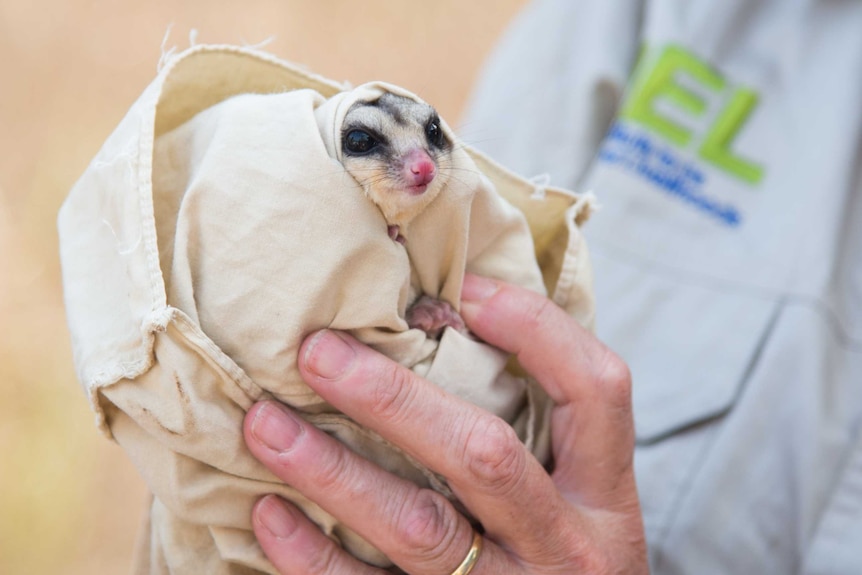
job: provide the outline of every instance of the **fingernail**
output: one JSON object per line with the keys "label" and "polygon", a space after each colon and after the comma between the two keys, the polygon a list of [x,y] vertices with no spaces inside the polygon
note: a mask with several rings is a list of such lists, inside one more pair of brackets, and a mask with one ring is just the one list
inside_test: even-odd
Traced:
{"label": "fingernail", "polygon": [[355,360],[357,352],[341,336],[331,330],[323,330],[314,335],[307,347],[304,356],[305,366],[321,378],[334,380],[340,378],[349,368]]}
{"label": "fingernail", "polygon": [[251,428],[252,435],[259,441],[271,449],[278,452],[284,452],[291,449],[302,430],[300,424],[295,420],[293,415],[271,402],[266,402],[258,410],[252,423]]}
{"label": "fingernail", "polygon": [[286,538],[293,534],[297,528],[298,524],[296,519],[292,513],[276,495],[268,495],[262,499],[258,505],[256,515],[259,521],[271,534],[277,538]]}
{"label": "fingernail", "polygon": [[461,300],[467,302],[481,302],[493,296],[499,290],[499,285],[496,281],[483,277],[470,274],[466,274],[464,280],[461,293]]}

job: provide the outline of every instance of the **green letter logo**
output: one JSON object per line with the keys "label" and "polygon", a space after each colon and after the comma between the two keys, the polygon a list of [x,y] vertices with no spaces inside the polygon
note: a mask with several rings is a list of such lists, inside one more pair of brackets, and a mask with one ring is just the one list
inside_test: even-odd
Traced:
{"label": "green letter logo", "polygon": [[[764,171],[761,165],[733,153],[731,149],[734,140],[757,104],[757,94],[748,88],[729,88],[724,78],[708,65],[684,49],[673,45],[665,47],[656,57],[655,50],[645,49],[636,70],[631,92],[624,105],[621,117],[641,125],[680,147],[688,147],[695,136],[691,129],[656,109],[656,102],[662,99],[695,119],[703,117],[711,104],[716,104],[732,90],[726,103],[701,141],[698,152],[702,159],[738,178],[751,184],[758,184],[762,179]],[[707,94],[716,96],[707,100],[680,80],[680,74]]]}

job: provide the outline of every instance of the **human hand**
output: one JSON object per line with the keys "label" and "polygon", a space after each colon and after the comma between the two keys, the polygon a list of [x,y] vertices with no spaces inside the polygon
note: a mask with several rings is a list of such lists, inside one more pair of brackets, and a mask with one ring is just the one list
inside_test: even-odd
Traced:
{"label": "human hand", "polygon": [[[470,575],[647,573],[646,547],[632,464],[634,440],[629,370],[621,360],[550,301],[525,289],[469,275],[462,291],[462,315],[469,328],[484,341],[517,355],[522,366],[544,387],[556,403],[551,423],[554,470],[549,474],[519,441],[510,426],[495,416],[449,394],[344,334],[325,330],[308,337],[300,350],[300,370],[306,382],[328,402],[447,478],[450,488],[484,526],[483,548]],[[469,522],[442,495],[391,475],[351,451],[277,402],[260,402],[247,413],[243,432],[250,451],[279,477],[365,538],[408,574],[451,574],[466,556],[475,535]],[[385,572],[363,563],[344,552],[291,504],[272,495],[262,498],[253,509],[253,529],[266,555],[283,574],[379,574]]]}

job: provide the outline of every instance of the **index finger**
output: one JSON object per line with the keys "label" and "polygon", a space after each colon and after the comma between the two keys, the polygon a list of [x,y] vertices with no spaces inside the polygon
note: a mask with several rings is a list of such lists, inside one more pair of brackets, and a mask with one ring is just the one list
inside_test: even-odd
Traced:
{"label": "index finger", "polygon": [[626,364],[607,347],[550,300],[530,290],[467,273],[463,286],[461,313],[470,330],[486,342],[516,355],[524,369],[537,379],[558,405],[588,397],[598,390],[596,384],[601,383],[600,390],[616,385],[618,389],[606,389],[610,392],[618,392],[617,400],[624,405],[630,402],[630,375]]}
{"label": "index finger", "polygon": [[619,501],[619,493],[635,493],[633,468],[634,428],[631,406],[631,376],[625,363],[614,353],[551,301],[537,293],[515,286],[469,274],[464,281],[461,313],[468,327],[484,341],[517,355],[520,363],[546,390],[557,404],[552,415],[552,445],[556,461],[554,480],[563,490],[577,494],[581,502],[603,506]]}

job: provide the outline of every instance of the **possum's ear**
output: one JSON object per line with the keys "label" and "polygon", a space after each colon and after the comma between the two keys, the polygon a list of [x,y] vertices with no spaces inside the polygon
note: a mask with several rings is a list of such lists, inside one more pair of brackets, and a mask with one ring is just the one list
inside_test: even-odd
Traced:
{"label": "possum's ear", "polygon": [[380,98],[385,91],[373,84],[366,84],[356,88],[336,94],[325,101],[315,109],[315,116],[323,143],[329,155],[340,162],[342,161],[342,129],[345,118],[353,106],[359,103],[374,101]]}

